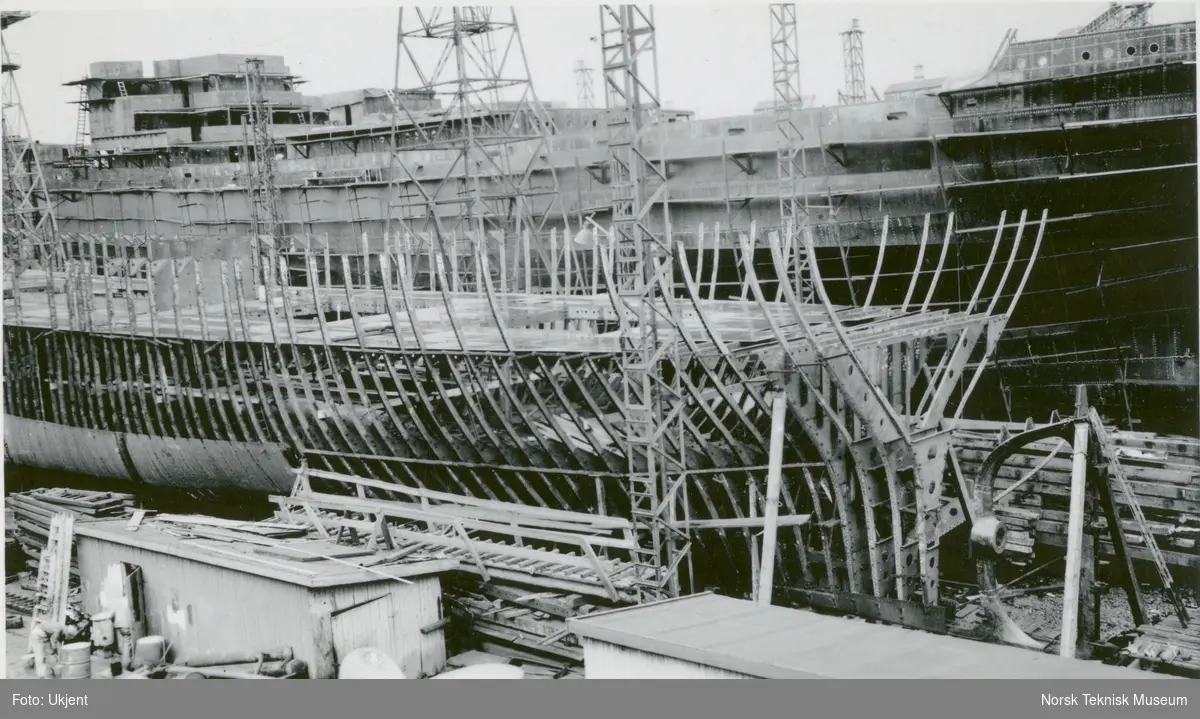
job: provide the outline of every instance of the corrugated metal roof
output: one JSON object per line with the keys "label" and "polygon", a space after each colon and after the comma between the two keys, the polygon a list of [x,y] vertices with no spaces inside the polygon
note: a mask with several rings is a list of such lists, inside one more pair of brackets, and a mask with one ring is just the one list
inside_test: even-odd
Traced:
{"label": "corrugated metal roof", "polygon": [[569,620],[569,628],[580,637],[763,678],[1124,678],[1152,676],[1143,672],[942,635],[818,614],[810,611],[768,606],[707,593],[635,607],[626,608]]}

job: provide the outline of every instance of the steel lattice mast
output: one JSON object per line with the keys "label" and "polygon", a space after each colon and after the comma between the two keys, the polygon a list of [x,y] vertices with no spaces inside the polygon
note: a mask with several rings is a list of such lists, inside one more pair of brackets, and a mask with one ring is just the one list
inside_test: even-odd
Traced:
{"label": "steel lattice mast", "polygon": [[780,226],[785,234],[786,244],[796,255],[789,267],[791,274],[790,283],[803,301],[808,301],[812,289],[808,275],[808,259],[801,242],[796,241],[801,228],[808,223],[807,192],[803,201],[797,196],[797,181],[806,177],[805,155],[801,147],[804,137],[795,123],[794,114],[802,106],[801,95],[796,8],[795,4],[771,4],[770,9],[774,106],[777,128],[780,134],[776,157],[779,188]]}
{"label": "steel lattice mast", "polygon": [[[9,52],[7,44],[0,35],[4,79],[3,90],[3,215],[5,229],[31,230],[42,239],[43,251],[54,244],[58,228],[35,144],[22,104],[15,73],[20,67],[19,58]],[[0,14],[0,29],[6,30],[11,25],[32,16],[27,12],[6,11]],[[33,260],[33,247],[10,248],[6,240],[5,252],[8,259]],[[43,254],[43,263],[48,258]]]}
{"label": "steel lattice mast", "polygon": [[280,211],[280,194],[276,183],[275,160],[275,144],[272,132],[272,115],[266,99],[264,84],[264,62],[257,58],[246,58],[246,77],[248,111],[244,125],[246,159],[249,177],[250,235],[254,240],[257,251],[251,255],[256,263],[267,257],[273,272],[265,273],[256,268],[261,278],[269,284],[278,264],[274,259],[276,251],[282,241],[283,224]]}
{"label": "steel lattice mast", "polygon": [[863,45],[863,32],[859,24],[859,20],[854,18],[849,30],[841,33],[843,40],[843,55],[845,79],[845,93],[838,93],[842,104],[861,104],[867,101]]}
{"label": "steel lattice mast", "polygon": [[[671,246],[666,177],[661,166],[648,159],[642,151],[643,131],[657,124],[660,107],[653,13],[638,6],[624,5],[601,7],[601,39],[606,97],[613,200],[612,215],[616,290],[621,308],[623,400],[625,412],[631,515],[638,548],[632,558],[642,579],[637,589],[641,601],[679,594],[678,567],[688,548],[686,537],[675,528],[675,501],[662,502],[672,487],[685,476],[681,385],[677,368],[681,368],[675,327],[679,325],[674,299],[674,252]],[[664,228],[653,232],[649,222],[660,217]],[[673,368],[664,374],[664,364]]]}
{"label": "steel lattice mast", "polygon": [[591,68],[588,68],[583,60],[578,60],[575,66],[574,73],[576,77],[577,99],[580,108],[593,108],[595,104],[594,92],[591,74]]}
{"label": "steel lattice mast", "polygon": [[[539,234],[552,222],[568,223],[553,166],[548,160],[552,123],[533,88],[515,11],[504,13],[493,7],[449,7],[445,8],[402,8],[399,13],[394,89],[390,94],[393,108],[392,149],[385,228],[389,232],[397,225],[411,233],[433,233],[442,242],[467,232],[482,237],[496,233],[508,238],[527,230]],[[449,162],[433,168],[429,151],[451,152]],[[436,98],[445,102],[437,113],[423,108]],[[531,176],[536,169],[543,179],[536,186]]]}

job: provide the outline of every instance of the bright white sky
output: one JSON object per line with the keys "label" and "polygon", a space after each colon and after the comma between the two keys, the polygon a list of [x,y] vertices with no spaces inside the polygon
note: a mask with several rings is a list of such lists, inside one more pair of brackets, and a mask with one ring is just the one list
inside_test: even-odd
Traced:
{"label": "bright white sky", "polygon": [[[88,63],[109,60],[143,60],[147,76],[153,72],[150,61],[222,53],[282,55],[293,71],[310,81],[299,89],[310,95],[392,83],[397,7],[375,0],[288,3],[284,0],[206,1],[202,10],[193,2],[160,0],[138,3],[38,0],[39,12],[4,33],[8,51],[20,55],[19,87],[34,137],[43,142],[74,142],[77,90],[61,84],[84,76]],[[1105,9],[1105,2],[974,2],[967,0],[932,2],[854,2],[829,0],[798,5],[802,93],[816,95],[821,104],[832,104],[844,80],[840,35],[858,17],[863,29],[867,82],[881,93],[888,84],[912,78],[914,65],[923,64],[926,77],[971,75],[984,70],[1008,27],[1018,28],[1018,40],[1048,37],[1090,20]],[[661,91],[667,105],[709,117],[747,113],[772,94],[769,11],[765,4],[727,1],[723,4],[673,3],[655,4]],[[600,66],[600,48],[589,39],[600,34],[597,5],[546,0],[516,5],[536,92],[542,100],[576,104],[574,62],[583,58],[592,69]],[[1189,3],[1159,3],[1153,11],[1153,22],[1194,20],[1195,6]],[[600,104],[602,86],[597,71],[593,86]]]}

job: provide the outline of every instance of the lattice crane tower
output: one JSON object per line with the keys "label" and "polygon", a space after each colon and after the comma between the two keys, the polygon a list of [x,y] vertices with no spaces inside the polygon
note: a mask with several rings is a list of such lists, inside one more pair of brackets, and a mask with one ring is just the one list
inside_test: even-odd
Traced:
{"label": "lattice crane tower", "polygon": [[[15,73],[20,67],[20,58],[10,51],[0,34],[0,51],[2,55],[3,87],[3,215],[5,228],[32,231],[32,236],[40,237],[43,253],[54,244],[58,227],[34,141],[23,107]],[[33,247],[26,245],[10,247],[6,237],[4,252],[9,262],[18,259],[29,261],[33,259]],[[9,26],[30,17],[32,13],[13,11],[0,12],[0,29],[7,30]],[[44,253],[41,260],[47,261]]]}
{"label": "lattice crane tower", "polygon": [[595,106],[594,92],[591,73],[591,68],[588,68],[583,60],[577,60],[575,66],[574,73],[576,77],[577,96],[579,107],[589,109]]}
{"label": "lattice crane tower", "polygon": [[861,104],[867,101],[863,45],[863,33],[858,18],[854,18],[849,30],[841,33],[843,40],[843,55],[845,79],[845,93],[838,93],[843,104]]}
{"label": "lattice crane tower", "polygon": [[803,136],[795,121],[795,113],[802,106],[798,50],[797,15],[795,4],[770,4],[772,63],[774,94],[773,98],[779,145],[777,149],[777,173],[779,185],[779,202],[780,224],[786,238],[786,245],[797,253],[788,270],[792,275],[788,280],[803,302],[810,299],[811,282],[808,276],[808,259],[801,242],[797,241],[800,228],[808,223],[807,192],[803,201],[797,196],[797,179],[802,181],[806,174],[805,156],[802,148]]}
{"label": "lattice crane tower", "polygon": [[[643,150],[644,133],[658,126],[660,105],[653,10],[631,5],[601,6],[600,21],[613,199],[612,216],[616,290],[621,308],[623,401],[625,407],[630,507],[637,547],[631,556],[640,577],[637,588],[640,601],[649,601],[679,593],[678,568],[689,547],[686,536],[675,525],[675,501],[661,502],[671,487],[685,476],[681,385],[678,371],[664,372],[664,367],[681,367],[675,328],[680,325],[674,299],[674,253],[671,244],[666,174],[662,165],[647,158]],[[654,220],[662,221],[662,230],[651,229]]]}
{"label": "lattice crane tower", "polygon": [[277,272],[276,252],[282,242],[284,225],[281,217],[280,196],[276,180],[275,161],[275,143],[272,132],[272,114],[266,97],[264,62],[258,58],[246,58],[245,65],[248,111],[243,127],[246,158],[249,177],[250,235],[254,240],[257,251],[251,255],[257,264],[268,257],[271,272],[263,273],[261,264],[255,267],[260,276],[269,286],[273,284],[272,278]]}
{"label": "lattice crane tower", "polygon": [[[457,242],[460,236],[493,237],[498,233],[507,238],[528,231],[539,235],[551,222],[569,227],[556,176],[549,158],[552,121],[535,93],[515,11],[484,6],[476,7],[400,8],[398,22],[394,90],[388,94],[392,101],[392,147],[385,229],[436,236],[447,259],[446,242]],[[451,154],[449,162],[431,162],[431,151]],[[443,102],[439,112],[432,112],[436,100]]]}

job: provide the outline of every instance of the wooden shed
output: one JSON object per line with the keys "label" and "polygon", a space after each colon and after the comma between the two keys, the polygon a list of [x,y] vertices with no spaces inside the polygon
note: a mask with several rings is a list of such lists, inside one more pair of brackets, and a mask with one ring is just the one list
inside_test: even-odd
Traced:
{"label": "wooden shed", "polygon": [[582,640],[586,678],[697,678],[1146,678],[1144,672],[919,631],[774,606],[762,606],[752,602],[706,593],[569,619],[568,626]]}
{"label": "wooden shed", "polygon": [[296,658],[306,662],[312,678],[332,678],[337,676],[337,660],[357,648],[371,645],[392,657],[410,679],[441,672],[446,662],[440,575],[457,567],[454,560],[423,561],[366,568],[360,563],[369,558],[315,559],[314,554],[330,557],[346,553],[327,540],[301,543],[306,553],[291,559],[256,543],[222,542],[184,538],[156,524],[145,524],[132,531],[124,519],[76,525],[76,547],[84,608],[88,613],[114,609],[113,597],[130,596],[141,633],[165,636],[174,658],[210,652],[260,652],[290,646]]}

